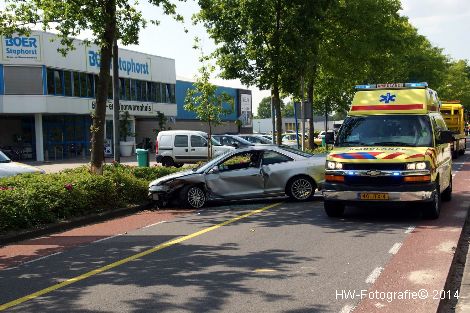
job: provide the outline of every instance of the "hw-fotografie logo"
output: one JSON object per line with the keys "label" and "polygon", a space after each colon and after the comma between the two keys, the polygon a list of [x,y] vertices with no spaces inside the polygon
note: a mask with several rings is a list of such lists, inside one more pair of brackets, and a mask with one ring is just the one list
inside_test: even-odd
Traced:
{"label": "hw-fotografie logo", "polygon": [[[118,62],[120,71],[127,72],[127,74],[132,73],[148,75],[149,73],[149,65],[147,62],[143,63],[136,62],[131,58],[130,60],[126,60],[119,57]],[[90,66],[95,67],[100,67],[100,54],[94,51],[88,51],[88,61]],[[112,63],[111,66],[112,69]]]}
{"label": "hw-fotografie logo", "polygon": [[29,37],[18,36],[14,37],[4,37],[5,50],[4,50],[6,58],[37,58],[38,54],[39,54],[38,39],[34,37]]}

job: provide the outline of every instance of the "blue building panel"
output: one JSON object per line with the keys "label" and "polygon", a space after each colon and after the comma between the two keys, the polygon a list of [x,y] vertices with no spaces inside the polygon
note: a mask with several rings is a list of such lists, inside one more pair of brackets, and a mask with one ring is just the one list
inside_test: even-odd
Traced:
{"label": "blue building panel", "polygon": [[4,75],[3,66],[4,65],[0,64],[0,95],[3,95],[4,93]]}
{"label": "blue building panel", "polygon": [[[193,88],[193,83],[191,82],[176,80],[176,92],[177,114],[177,120],[193,120],[197,119],[196,113],[188,111],[184,109],[184,103],[187,91],[188,90]],[[238,102],[237,89],[233,88],[225,87],[218,86],[217,93],[221,93],[224,92],[233,98],[234,102],[233,111],[229,114],[222,116],[222,121],[233,121],[237,120],[238,115]],[[232,109],[230,104],[224,104],[224,108],[228,109]]]}

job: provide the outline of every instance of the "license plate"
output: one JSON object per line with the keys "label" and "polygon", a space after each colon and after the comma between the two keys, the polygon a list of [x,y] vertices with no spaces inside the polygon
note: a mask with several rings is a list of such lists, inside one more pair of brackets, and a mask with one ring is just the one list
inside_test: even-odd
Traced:
{"label": "license plate", "polygon": [[156,200],[154,201],[159,200],[159,195],[154,193],[155,194],[152,194],[153,201],[154,200]]}
{"label": "license plate", "polygon": [[360,200],[389,200],[389,194],[387,193],[359,193],[359,196]]}

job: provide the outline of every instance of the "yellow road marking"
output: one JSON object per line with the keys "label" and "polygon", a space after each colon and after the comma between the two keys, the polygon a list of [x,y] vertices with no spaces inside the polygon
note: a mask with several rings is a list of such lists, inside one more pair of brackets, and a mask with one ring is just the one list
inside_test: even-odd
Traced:
{"label": "yellow road marking", "polygon": [[74,283],[109,270],[129,262],[143,257],[158,251],[199,236],[240,220],[267,210],[279,205],[281,203],[275,203],[249,212],[245,214],[237,216],[229,220],[201,230],[197,232],[160,244],[149,249],[131,256],[109,264],[72,278],[66,280],[62,282],[17,299],[0,305],[0,311],[16,306],[27,301],[41,296]]}
{"label": "yellow road marking", "polygon": [[259,273],[270,272],[277,272],[277,270],[273,269],[256,269],[253,271]]}

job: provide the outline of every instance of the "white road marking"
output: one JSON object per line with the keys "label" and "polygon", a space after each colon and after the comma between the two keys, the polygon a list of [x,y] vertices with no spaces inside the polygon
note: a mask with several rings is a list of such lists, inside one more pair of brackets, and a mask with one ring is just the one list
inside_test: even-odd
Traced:
{"label": "white road marking", "polygon": [[103,238],[92,242],[92,244],[101,242],[107,240],[117,237],[122,235],[123,234],[119,234],[112,236]]}
{"label": "white road marking", "polygon": [[62,253],[63,252],[58,252],[48,255],[35,259],[21,263],[20,265],[24,265],[28,264],[42,260],[43,260],[52,256],[58,255]]}
{"label": "white road marking", "polygon": [[149,228],[149,227],[156,226],[156,225],[161,224],[166,222],[168,221],[159,221],[161,222],[157,222],[153,224],[142,227],[142,229]]}
{"label": "white road marking", "polygon": [[372,272],[367,278],[365,282],[369,284],[373,284],[380,275],[384,268],[380,267],[376,267]]}
{"label": "white road marking", "polygon": [[413,232],[415,228],[415,226],[410,226],[405,230],[405,234],[406,232],[407,234]]}
{"label": "white road marking", "polygon": [[389,251],[389,253],[394,255],[398,252],[402,245],[402,243],[395,243],[391,248]]}
{"label": "white road marking", "polygon": [[344,306],[339,313],[351,313],[354,309],[356,307],[352,306],[354,305],[348,304]]}

